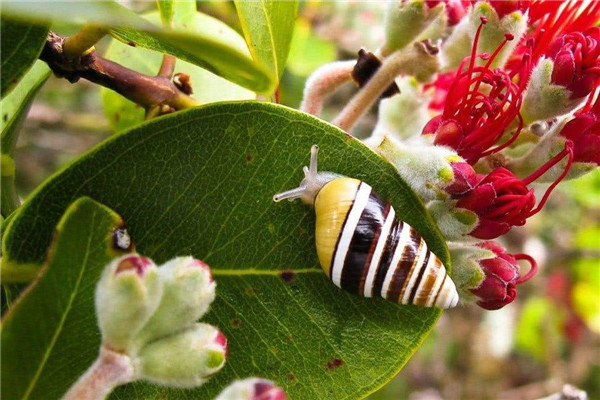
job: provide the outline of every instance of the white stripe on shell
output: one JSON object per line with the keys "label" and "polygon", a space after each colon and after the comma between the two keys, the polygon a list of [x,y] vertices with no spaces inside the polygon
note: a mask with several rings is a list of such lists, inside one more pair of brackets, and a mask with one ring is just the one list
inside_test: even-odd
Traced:
{"label": "white stripe on shell", "polygon": [[369,267],[364,287],[364,291],[363,295],[366,297],[372,297],[372,291],[376,275],[385,246],[389,237],[391,228],[395,218],[395,210],[391,205],[388,214],[384,223],[375,249]]}
{"label": "white stripe on shell", "polygon": [[334,284],[341,288],[341,278],[343,268],[350,244],[360,218],[368,202],[371,191],[371,187],[367,184],[361,183],[359,187],[345,224],[342,229],[341,236],[337,245],[336,252],[334,255],[334,261],[331,273],[331,278]]}
{"label": "white stripe on shell", "polygon": [[423,239],[421,237],[418,253],[412,266],[411,267],[411,271],[409,279],[400,302],[402,304],[409,304],[410,295],[415,284],[420,270],[424,266],[422,265],[423,261],[428,249]]}
{"label": "white stripe on shell", "polygon": [[386,298],[396,270],[404,251],[404,247],[411,241],[410,234],[411,228],[407,223],[402,223],[402,229],[399,235],[400,236],[386,274],[381,290],[381,297]]}

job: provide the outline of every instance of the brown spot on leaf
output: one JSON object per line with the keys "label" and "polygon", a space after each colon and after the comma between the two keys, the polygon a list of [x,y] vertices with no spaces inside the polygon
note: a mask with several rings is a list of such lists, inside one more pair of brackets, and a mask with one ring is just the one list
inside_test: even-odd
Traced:
{"label": "brown spot on leaf", "polygon": [[245,289],[245,293],[250,296],[256,295],[256,289],[252,287],[248,287]]}
{"label": "brown spot on leaf", "polygon": [[289,270],[285,270],[280,273],[280,276],[283,281],[287,283],[292,282],[295,278],[295,274],[293,271]]}
{"label": "brown spot on leaf", "polygon": [[3,121],[6,122],[7,122],[8,118],[8,114],[4,114],[3,117]]}
{"label": "brown spot on leaf", "polygon": [[291,381],[295,380],[296,378],[296,377],[293,373],[289,373],[291,374],[288,374],[287,378]]}
{"label": "brown spot on leaf", "polygon": [[241,320],[237,318],[235,318],[230,320],[230,324],[232,328],[240,328],[242,324]]}
{"label": "brown spot on leaf", "polygon": [[129,40],[128,45],[132,47],[136,47],[136,44],[134,42],[130,41]]}
{"label": "brown spot on leaf", "polygon": [[343,365],[343,360],[338,358],[335,358],[333,359],[327,363],[326,370],[331,370],[339,367]]}
{"label": "brown spot on leaf", "polygon": [[115,121],[118,122],[120,121],[120,115],[119,113],[115,113]]}
{"label": "brown spot on leaf", "polygon": [[247,163],[251,163],[253,159],[253,155],[251,154],[246,154],[245,158]]}

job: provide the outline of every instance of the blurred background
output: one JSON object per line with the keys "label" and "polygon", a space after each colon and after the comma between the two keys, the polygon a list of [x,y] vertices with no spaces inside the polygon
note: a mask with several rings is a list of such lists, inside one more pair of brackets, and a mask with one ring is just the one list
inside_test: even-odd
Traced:
{"label": "blurred background", "polygon": [[[498,311],[485,311],[472,304],[445,312],[435,330],[398,376],[388,384],[370,396],[370,400],[391,399],[428,400],[443,399],[536,399],[559,391],[564,383],[569,383],[587,391],[589,399],[600,399],[600,170],[581,179],[564,183],[554,192],[543,211],[529,220],[525,227],[516,228],[502,238],[510,253],[527,252],[539,262],[539,275],[519,288],[519,295],[515,302]],[[50,78],[32,106],[19,139],[16,155],[18,191],[23,198],[60,167],[112,134],[115,121],[105,114],[100,87],[83,80],[73,85],[64,80]],[[300,103],[305,80],[313,70],[325,63],[340,59],[353,59],[361,46],[374,51],[383,36],[383,18],[385,6],[384,2],[325,2],[307,1],[301,3],[288,63],[280,88],[281,103],[296,108]],[[233,4],[228,1],[200,1],[199,9],[241,32]],[[347,84],[327,101],[323,118],[330,121],[356,90],[354,84]],[[356,130],[358,136],[365,136],[374,128],[376,113],[376,107],[360,123]],[[132,1],[124,3],[141,12],[153,10],[155,2]],[[105,38],[97,47],[101,52],[108,49],[110,40]],[[175,72],[185,72],[185,65],[179,65]],[[70,33],[54,27],[58,33]]]}

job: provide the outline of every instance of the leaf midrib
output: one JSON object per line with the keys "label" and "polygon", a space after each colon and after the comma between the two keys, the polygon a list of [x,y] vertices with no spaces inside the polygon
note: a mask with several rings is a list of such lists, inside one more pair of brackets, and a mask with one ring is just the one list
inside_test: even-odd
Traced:
{"label": "leaf midrib", "polygon": [[[92,234],[89,233],[85,251],[85,256],[81,265],[82,265],[73,291],[72,292],[66,307],[49,345],[45,352],[40,364],[25,393],[22,398],[22,400],[27,400],[34,388],[46,364],[62,330],[68,315],[72,307],[75,298],[79,290],[79,287],[83,276],[86,269],[90,253]],[[95,210],[94,210],[91,221],[90,226],[95,226],[95,222],[97,214]]]}

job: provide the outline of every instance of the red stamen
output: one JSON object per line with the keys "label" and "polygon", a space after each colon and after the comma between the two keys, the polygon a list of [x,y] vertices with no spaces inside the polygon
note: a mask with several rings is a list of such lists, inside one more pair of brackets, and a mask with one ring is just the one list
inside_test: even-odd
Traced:
{"label": "red stamen", "polygon": [[528,273],[516,280],[516,284],[520,284],[525,282],[527,281],[535,275],[537,271],[537,264],[535,260],[530,256],[526,254],[520,253],[518,254],[513,254],[513,257],[517,260],[525,260],[529,262],[530,264],[530,269]]}
{"label": "red stamen", "polygon": [[573,162],[573,157],[574,153],[573,148],[573,142],[568,139],[565,143],[565,148],[531,175],[523,180],[523,183],[527,185],[535,180],[546,172],[560,161],[567,155],[568,159],[567,165],[562,173],[549,187],[535,209],[532,210],[527,216],[528,218],[541,210],[545,204],[549,196],[555,187],[562,181],[569,171]]}

